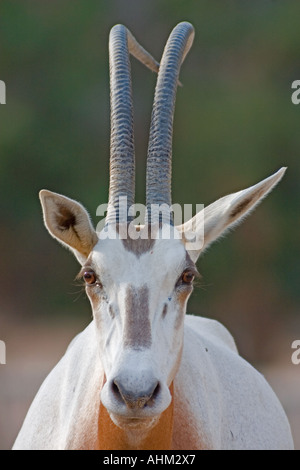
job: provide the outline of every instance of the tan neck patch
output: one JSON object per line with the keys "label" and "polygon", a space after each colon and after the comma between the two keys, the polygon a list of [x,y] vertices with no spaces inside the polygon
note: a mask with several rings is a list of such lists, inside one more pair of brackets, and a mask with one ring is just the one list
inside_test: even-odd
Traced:
{"label": "tan neck patch", "polygon": [[[149,432],[149,433],[143,441],[135,447],[135,446],[130,445],[125,431],[114,424],[110,418],[108,412],[102,404],[100,406],[100,410],[98,426],[98,450],[149,450],[171,450],[172,447],[173,424],[174,402],[172,398],[171,405],[162,413],[158,422]],[[173,396],[173,382],[170,386],[171,395]]]}

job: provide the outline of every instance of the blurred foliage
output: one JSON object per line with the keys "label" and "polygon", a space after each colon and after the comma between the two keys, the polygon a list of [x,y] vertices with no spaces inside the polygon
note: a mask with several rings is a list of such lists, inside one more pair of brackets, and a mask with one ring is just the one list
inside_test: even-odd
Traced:
{"label": "blurred foliage", "polygon": [[[46,188],[80,200],[87,207],[96,225],[96,207],[108,199],[109,121],[108,33],[113,24],[120,22],[128,26],[139,41],[159,60],[168,35],[177,21],[188,20],[195,26],[196,34],[194,45],[181,70],[183,86],[178,91],[174,129],[173,200],[180,203],[209,203],[226,194],[254,184],[282,166],[288,166],[288,172],[276,190],[242,226],[211,249],[198,264],[204,280],[190,302],[189,311],[221,320],[234,332],[238,331],[246,355],[253,357],[265,347],[267,330],[270,337],[299,314],[300,290],[299,245],[300,147],[299,126],[300,108],[291,103],[291,83],[300,77],[300,40],[299,27],[300,5],[299,1],[243,0],[151,0],[89,0],[59,0],[43,1],[1,0],[0,56],[1,60],[0,77],[7,85],[7,104],[0,107],[0,128],[1,266],[1,316],[10,315],[21,321],[34,317],[50,318],[56,315],[84,315],[90,320],[90,308],[80,287],[73,285],[72,279],[77,273],[76,261],[50,238],[43,226],[37,191]],[[135,116],[137,175],[137,202],[144,202],[146,150],[155,76],[132,59]]]}

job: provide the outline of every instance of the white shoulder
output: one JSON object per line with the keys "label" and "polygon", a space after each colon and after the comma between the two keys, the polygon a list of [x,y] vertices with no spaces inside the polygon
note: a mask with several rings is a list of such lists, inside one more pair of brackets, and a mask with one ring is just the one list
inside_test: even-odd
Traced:
{"label": "white shoulder", "polygon": [[97,370],[94,366],[96,361],[95,354],[95,337],[93,321],[88,327],[74,338],[68,347],[65,354],[45,379],[33,401],[25,419],[22,427],[12,449],[19,450],[32,450],[60,448],[67,438],[66,432],[67,424],[71,418],[73,403],[82,398],[77,396],[83,384],[87,387],[93,380],[92,371]]}
{"label": "white shoulder", "polygon": [[238,354],[234,341],[228,330],[217,321],[188,315],[185,321],[185,332],[182,359],[175,381],[175,386],[186,414],[192,417],[193,425],[196,431],[202,438],[205,448],[222,449],[290,449],[294,447],[289,424],[284,411],[277,397],[262,375]]}
{"label": "white shoulder", "polygon": [[214,343],[219,343],[220,345],[224,345],[230,348],[234,352],[238,353],[236,345],[234,340],[232,336],[225,326],[224,326],[219,322],[215,320],[207,318],[197,316],[193,315],[186,315],[185,324],[193,330],[193,331],[206,338],[208,338]]}

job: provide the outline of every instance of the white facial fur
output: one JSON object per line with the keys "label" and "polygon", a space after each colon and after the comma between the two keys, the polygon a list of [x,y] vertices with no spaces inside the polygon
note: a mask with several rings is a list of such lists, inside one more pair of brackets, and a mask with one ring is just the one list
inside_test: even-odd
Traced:
{"label": "white facial fur", "polygon": [[[241,222],[277,184],[285,172],[283,168],[271,176],[249,188],[224,197],[207,207],[183,225],[170,229],[183,236],[160,238],[161,230],[157,230],[148,240],[98,239],[86,211],[81,204],[64,196],[44,190],[40,194],[46,226],[53,237],[72,250],[85,271],[93,270],[96,281],[94,286],[88,285],[87,290],[92,305],[99,341],[99,352],[106,376],[106,382],[101,392],[101,400],[116,423],[123,416],[126,425],[137,418],[157,418],[168,406],[171,400],[169,388],[179,365],[182,346],[183,320],[187,300],[192,290],[192,285],[180,285],[179,281],[185,268],[195,272],[195,263],[203,250],[230,228]],[[187,252],[185,248],[185,234],[195,233],[196,239],[204,236],[202,248]],[[168,231],[170,226],[163,225],[162,230]]]}
{"label": "white facial fur", "polygon": [[[113,416],[134,417],[156,417],[169,406],[171,399],[169,388],[179,365],[182,346],[184,316],[187,300],[192,290],[192,284],[182,284],[181,277],[184,270],[197,271],[189,258],[182,242],[178,239],[161,239],[161,229],[150,244],[145,240],[145,250],[135,250],[135,244],[140,243],[134,240],[128,243],[118,239],[107,239],[99,241],[88,258],[82,271],[92,269],[100,285],[87,286],[87,291],[92,305],[99,338],[99,352],[106,376],[106,381],[101,394],[102,402]],[[117,377],[121,382],[121,387],[134,395],[143,397],[157,382],[155,397],[141,408],[132,402],[132,406],[123,400],[116,388],[115,382]]]}

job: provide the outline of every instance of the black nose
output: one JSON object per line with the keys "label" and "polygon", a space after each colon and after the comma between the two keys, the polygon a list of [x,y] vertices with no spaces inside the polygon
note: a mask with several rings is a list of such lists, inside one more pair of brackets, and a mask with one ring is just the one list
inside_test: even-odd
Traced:
{"label": "black nose", "polygon": [[123,379],[120,377],[116,377],[113,381],[112,388],[114,393],[117,398],[125,403],[128,408],[133,409],[143,409],[146,405],[149,406],[153,405],[155,398],[158,396],[160,387],[158,380],[153,380],[141,389],[135,384]]}

